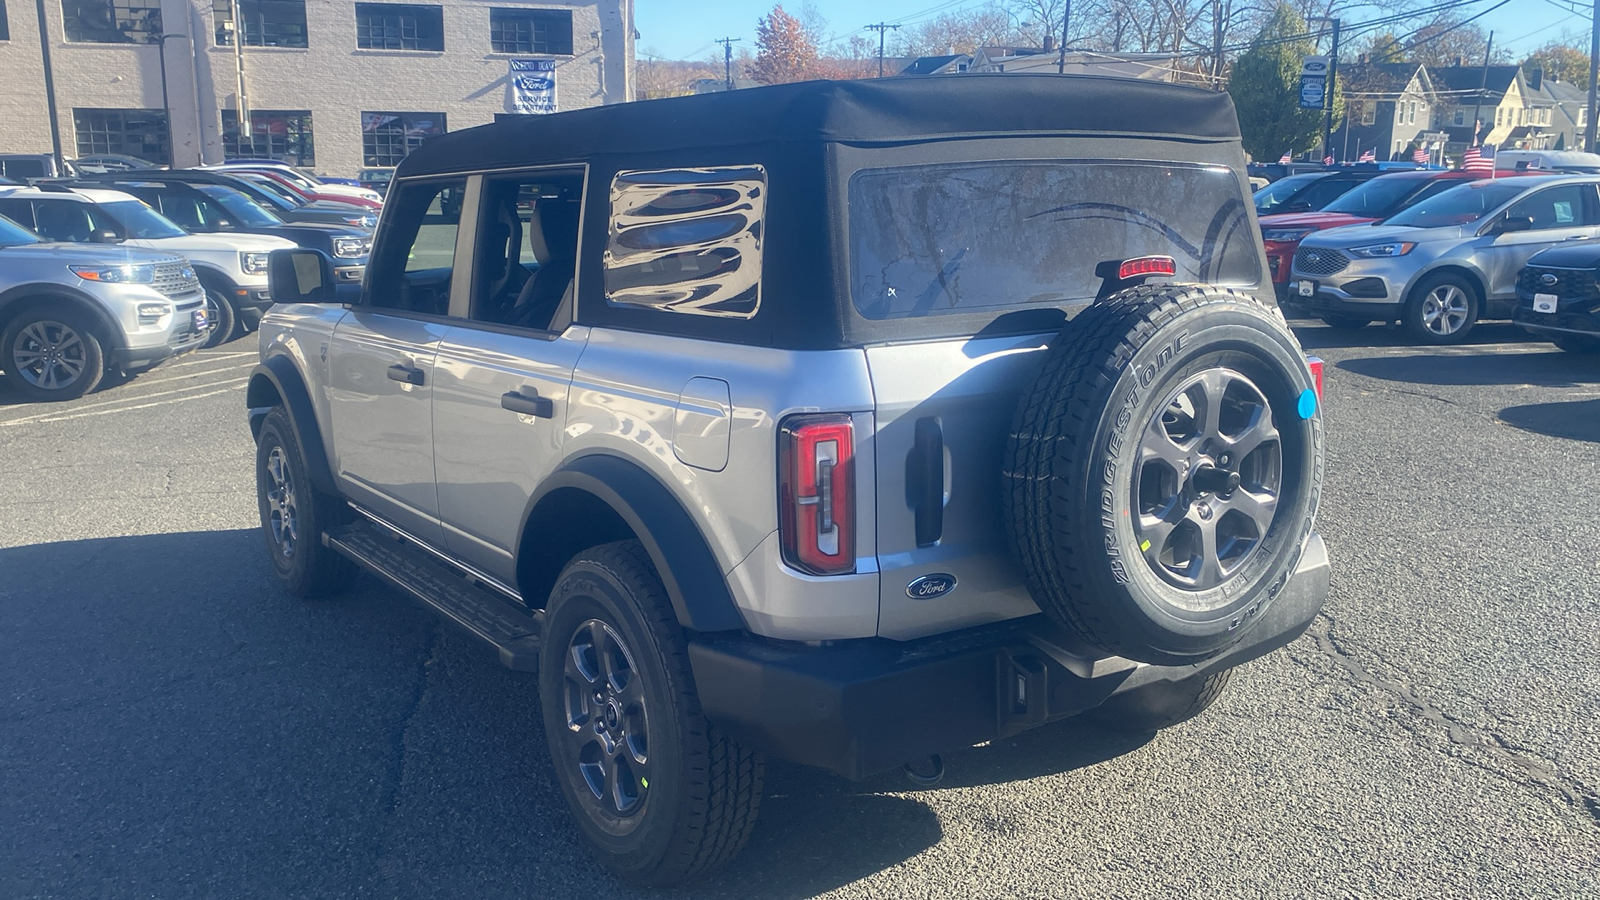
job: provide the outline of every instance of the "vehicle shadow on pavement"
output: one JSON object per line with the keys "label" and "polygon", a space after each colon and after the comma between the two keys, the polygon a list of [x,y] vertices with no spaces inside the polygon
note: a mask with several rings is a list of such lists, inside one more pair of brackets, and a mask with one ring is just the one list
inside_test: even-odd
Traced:
{"label": "vehicle shadow on pavement", "polygon": [[1600,399],[1524,405],[1504,408],[1498,415],[1499,420],[1516,428],[1544,435],[1596,443],[1600,443]]}
{"label": "vehicle shadow on pavement", "polygon": [[[1414,347],[1420,350],[1428,349],[1399,326],[1372,324],[1359,329],[1336,328],[1326,325],[1316,318],[1298,318],[1290,316],[1288,322],[1305,350],[1360,348],[1399,348]],[[1509,322],[1488,322],[1477,325],[1473,332],[1458,346],[1465,347],[1505,344],[1525,344],[1531,342],[1551,346],[1539,341],[1527,332]]]}
{"label": "vehicle shadow on pavement", "polygon": [[[413,896],[569,896],[580,883],[589,897],[648,897],[604,873],[573,828],[551,772],[533,679],[497,666],[493,654],[369,576],[335,601],[297,601],[282,594],[268,568],[257,530],[239,529],[65,541],[0,549],[0,721],[0,896],[196,895],[235,896]],[[727,869],[673,896],[790,899],[827,892],[907,861],[945,839],[932,794],[925,803],[899,772],[854,783],[819,770],[773,761],[768,768],[767,794],[749,846]],[[1018,781],[1070,771],[1126,753],[1143,743],[1069,720],[949,756],[944,789]]]}
{"label": "vehicle shadow on pavement", "polygon": [[1433,354],[1353,358],[1338,363],[1336,369],[1387,381],[1424,385],[1480,386],[1525,384],[1543,387],[1574,387],[1600,382],[1600,357],[1587,357],[1552,349],[1545,353],[1536,349],[1521,353]]}

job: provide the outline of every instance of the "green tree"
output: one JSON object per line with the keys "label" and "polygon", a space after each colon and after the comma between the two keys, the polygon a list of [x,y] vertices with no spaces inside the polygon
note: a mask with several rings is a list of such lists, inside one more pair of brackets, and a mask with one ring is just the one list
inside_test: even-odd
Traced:
{"label": "green tree", "polygon": [[1531,53],[1521,64],[1525,73],[1539,68],[1547,78],[1571,83],[1582,89],[1588,89],[1590,63],[1588,53],[1578,47],[1559,41],[1552,41]]}
{"label": "green tree", "polygon": [[782,4],[777,4],[768,15],[757,21],[757,54],[754,60],[746,69],[751,79],[764,84],[775,84],[801,81],[819,77],[819,54],[815,40],[801,21],[784,10]]}
{"label": "green tree", "polygon": [[[1297,37],[1306,33],[1305,21],[1291,5],[1283,4],[1277,8],[1247,50],[1235,61],[1228,88],[1237,109],[1244,147],[1258,161],[1273,161],[1286,151],[1298,153],[1314,146],[1322,134],[1323,111],[1299,108],[1299,78],[1304,58],[1316,52],[1311,40]],[[1339,115],[1336,96],[1335,119]]]}

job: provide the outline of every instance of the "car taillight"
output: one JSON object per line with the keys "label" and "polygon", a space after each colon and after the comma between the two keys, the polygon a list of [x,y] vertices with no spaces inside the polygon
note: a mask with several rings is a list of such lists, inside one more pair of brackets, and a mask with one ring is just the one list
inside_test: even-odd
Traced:
{"label": "car taillight", "polygon": [[852,573],[856,567],[854,532],[855,487],[852,419],[847,415],[808,415],[787,419],[781,428],[779,455],[780,479],[780,536],[786,563],[817,576]]}
{"label": "car taillight", "polygon": [[1169,256],[1147,256],[1125,260],[1120,263],[1118,271],[1118,279],[1123,280],[1137,277],[1155,275],[1172,276],[1176,274],[1175,260]]}
{"label": "car taillight", "polygon": [[1317,357],[1312,356],[1308,356],[1307,359],[1308,366],[1312,374],[1317,398],[1320,403],[1323,395],[1323,385],[1324,361]]}

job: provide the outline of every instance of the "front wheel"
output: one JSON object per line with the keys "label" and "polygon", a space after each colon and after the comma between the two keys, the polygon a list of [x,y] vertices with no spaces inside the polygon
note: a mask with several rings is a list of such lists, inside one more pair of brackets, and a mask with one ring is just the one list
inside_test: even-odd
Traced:
{"label": "front wheel", "polygon": [[1461,275],[1450,272],[1443,272],[1424,279],[1413,291],[1402,312],[1402,324],[1420,342],[1433,345],[1445,345],[1458,343],[1465,339],[1474,327],[1480,314],[1482,303],[1477,286]]}
{"label": "front wheel", "polygon": [[544,646],[540,664],[540,697],[552,762],[572,816],[600,860],[625,880],[663,887],[701,876],[728,862],[745,844],[757,815],[763,779],[762,757],[728,739],[704,720],[693,686],[685,638],[650,559],[638,541],[624,541],[592,548],[568,563],[555,586],[546,612]]}
{"label": "front wheel", "polygon": [[206,313],[210,333],[205,343],[206,348],[214,347],[231,340],[238,326],[238,316],[237,311],[225,291],[207,286],[205,290],[204,308]]}
{"label": "front wheel", "polygon": [[100,382],[105,372],[105,361],[101,342],[86,318],[71,310],[23,310],[0,334],[0,346],[3,350],[3,365],[8,379],[16,390],[26,398],[39,401],[71,400],[84,396]]}
{"label": "front wheel", "polygon": [[348,505],[317,490],[310,480],[309,470],[299,438],[283,406],[274,408],[264,419],[257,442],[257,485],[259,514],[266,545],[274,570],[287,592],[299,598],[314,598],[335,595],[349,586],[356,573],[355,564],[321,542],[322,532],[348,518]]}

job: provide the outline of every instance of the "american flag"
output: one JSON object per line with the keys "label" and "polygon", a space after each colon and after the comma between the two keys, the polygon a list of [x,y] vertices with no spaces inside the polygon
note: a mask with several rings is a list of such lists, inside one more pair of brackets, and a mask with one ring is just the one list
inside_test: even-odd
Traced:
{"label": "american flag", "polygon": [[1331,154],[1324,157],[1323,162],[1325,166],[1332,166],[1334,163],[1334,158]]}
{"label": "american flag", "polygon": [[1461,167],[1462,171],[1489,177],[1493,177],[1495,169],[1494,150],[1492,146],[1480,147],[1474,146],[1469,148],[1464,152]]}
{"label": "american flag", "polygon": [[1286,151],[1279,160],[1279,164],[1288,164],[1292,162],[1292,151]]}
{"label": "american flag", "polygon": [[1416,164],[1428,164],[1431,159],[1430,152],[1425,148],[1418,148],[1413,153],[1413,159]]}
{"label": "american flag", "polygon": [[1375,161],[1375,151],[1371,150],[1366,150],[1360,156],[1358,162],[1366,163]]}

